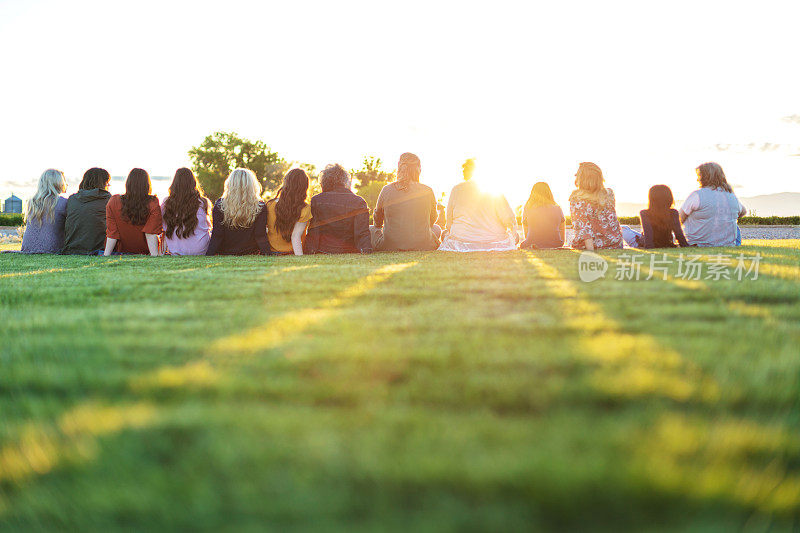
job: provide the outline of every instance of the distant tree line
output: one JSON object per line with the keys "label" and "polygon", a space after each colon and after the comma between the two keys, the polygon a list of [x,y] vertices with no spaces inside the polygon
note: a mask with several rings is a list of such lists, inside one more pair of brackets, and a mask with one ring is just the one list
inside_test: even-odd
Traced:
{"label": "distant tree line", "polygon": [[[218,131],[209,135],[197,146],[191,148],[188,153],[192,163],[192,168],[209,198],[215,200],[223,194],[224,182],[234,168],[246,168],[252,170],[263,187],[266,196],[271,196],[279,189],[283,177],[288,170],[296,166],[304,169],[312,182],[310,187],[312,195],[320,191],[316,167],[311,164],[299,162],[290,162],[271,149],[267,144],[259,140],[254,141],[246,139],[233,132]],[[366,200],[371,210],[375,207],[378,195],[382,187],[395,179],[395,171],[383,171],[381,158],[373,156],[364,156],[361,168],[350,170],[354,190]]]}

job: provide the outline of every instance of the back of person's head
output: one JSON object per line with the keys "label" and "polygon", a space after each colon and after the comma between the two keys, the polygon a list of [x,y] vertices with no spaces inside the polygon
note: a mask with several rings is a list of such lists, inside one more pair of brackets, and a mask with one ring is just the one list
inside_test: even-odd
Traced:
{"label": "back of person's head", "polygon": [[475,169],[476,163],[474,158],[466,159],[462,165],[462,171],[463,177],[465,181],[469,181],[472,177]]}
{"label": "back of person's head", "polygon": [[696,171],[701,188],[719,189],[728,192],[733,192],[732,188],[728,182],[722,168],[718,163],[712,162],[706,162],[697,167]]}
{"label": "back of person's head", "polygon": [[44,220],[51,222],[54,220],[54,214],[59,195],[65,192],[67,187],[63,173],[55,169],[48,169],[41,174],[38,183],[37,190],[33,197],[28,201],[26,209],[26,223],[35,222],[40,226]]}
{"label": "back of person's head", "polygon": [[418,156],[408,152],[401,155],[398,162],[397,175],[397,179],[395,185],[398,190],[407,190],[410,182],[419,182],[421,171],[421,162]]}
{"label": "back of person's head", "polygon": [[350,177],[348,173],[341,164],[328,164],[322,171],[320,175],[320,185],[323,192],[330,191],[337,188],[350,188]]}
{"label": "back of person's head", "polygon": [[238,168],[231,172],[224,184],[224,190],[221,200],[220,206],[225,217],[224,221],[230,228],[247,228],[251,227],[262,208],[260,197],[262,188],[255,175],[250,169]]}
{"label": "back of person's head", "polygon": [[604,179],[601,169],[595,164],[591,162],[582,162],[579,166],[576,176],[575,186],[579,189],[591,193],[595,193],[604,189]]}
{"label": "back of person's head", "polygon": [[107,189],[110,181],[110,175],[105,169],[94,167],[86,171],[83,176],[81,183],[79,185],[79,190],[103,189]]}
{"label": "back of person's head", "polygon": [[533,185],[528,201],[527,200],[525,208],[532,207],[553,206],[557,205],[554,198],[551,190],[548,184],[544,182],[538,182]]}
{"label": "back of person's head", "polygon": [[148,173],[144,170],[140,168],[135,168],[130,171],[125,184],[126,193],[121,196],[122,206],[122,216],[128,220],[132,225],[144,225],[148,218],[150,211],[150,207],[152,188],[151,181]]}
{"label": "back of person's head", "polygon": [[674,198],[671,189],[665,185],[654,185],[649,189],[648,196],[648,210],[651,218],[654,224],[661,227],[669,227],[670,223],[670,211],[674,203]]}
{"label": "back of person's head", "polygon": [[275,205],[276,221],[275,225],[276,229],[280,234],[284,241],[290,242],[295,223],[299,220],[302,213],[302,209],[307,205],[306,201],[308,193],[309,179],[305,171],[299,168],[293,168],[285,176],[281,187],[278,193]]}
{"label": "back of person's head", "polygon": [[175,234],[179,238],[187,238],[193,234],[198,222],[197,215],[198,208],[202,207],[208,216],[208,201],[205,197],[201,186],[190,168],[182,167],[176,171],[172,182],[168,189],[169,195],[164,202],[164,211],[163,220],[166,227],[166,236],[170,238]]}

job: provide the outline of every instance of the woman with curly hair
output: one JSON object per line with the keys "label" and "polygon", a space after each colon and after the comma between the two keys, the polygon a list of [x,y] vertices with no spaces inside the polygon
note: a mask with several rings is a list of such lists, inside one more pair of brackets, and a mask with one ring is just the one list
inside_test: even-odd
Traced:
{"label": "woman with curly hair", "polygon": [[204,196],[202,188],[191,170],[184,167],[177,170],[169,189],[169,195],[161,204],[163,223],[165,251],[171,255],[205,255],[209,245],[211,229],[211,205],[209,200]]}
{"label": "woman with curly hair", "polygon": [[125,184],[126,190],[125,195],[113,195],[106,206],[106,243],[104,255],[109,257],[112,253],[129,254],[148,254],[154,256],[159,255],[159,237],[162,233],[162,216],[157,196],[152,195],[151,181],[148,173],[140,168],[135,168],[130,171]]}
{"label": "woman with curly hair", "polygon": [[246,168],[237,168],[231,172],[225,182],[223,196],[215,202],[213,209],[213,227],[210,242],[206,255],[270,255],[270,248],[267,236],[267,211],[260,197],[262,189],[254,173]]}
{"label": "woman with curly hair", "polygon": [[273,253],[280,255],[303,255],[303,246],[309,222],[312,218],[310,205],[306,202],[309,184],[309,180],[305,171],[299,168],[294,168],[285,175],[282,185],[275,197],[267,202],[267,231],[269,243]]}

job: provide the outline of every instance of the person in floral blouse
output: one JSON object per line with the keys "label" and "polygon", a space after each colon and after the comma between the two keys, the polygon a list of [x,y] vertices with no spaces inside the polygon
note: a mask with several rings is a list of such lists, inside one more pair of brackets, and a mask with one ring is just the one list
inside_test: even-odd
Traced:
{"label": "person in floral blouse", "polygon": [[623,241],[622,234],[615,209],[615,199],[613,191],[604,187],[604,181],[602,172],[596,164],[588,162],[580,163],[576,176],[575,184],[577,188],[570,196],[569,200],[574,236],[571,244],[573,248],[590,250],[601,249],[618,249],[623,247]]}

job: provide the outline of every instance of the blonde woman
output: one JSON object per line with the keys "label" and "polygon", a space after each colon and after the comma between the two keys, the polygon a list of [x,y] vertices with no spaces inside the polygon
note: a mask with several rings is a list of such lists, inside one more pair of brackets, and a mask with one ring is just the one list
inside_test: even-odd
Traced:
{"label": "blonde woman", "polygon": [[542,249],[562,247],[565,241],[565,218],[562,210],[555,201],[551,190],[546,182],[536,182],[531,191],[530,196],[523,209],[523,227],[525,238],[524,242],[520,244],[520,248],[537,248]]}
{"label": "blonde woman", "polygon": [[596,164],[589,162],[582,162],[579,166],[576,176],[575,184],[577,188],[570,196],[570,209],[574,235],[572,242],[572,248],[589,250],[602,249],[618,249],[623,247],[622,233],[615,209],[615,196],[611,189],[605,188],[603,175],[600,169]]}
{"label": "blonde woman", "polygon": [[390,251],[435,250],[439,247],[439,238],[435,235],[433,227],[438,217],[436,198],[431,188],[419,182],[421,171],[421,161],[414,153],[405,153],[400,156],[397,172],[397,180],[383,187],[379,195],[373,215],[374,225],[371,229],[374,250]]}
{"label": "blonde woman", "polygon": [[267,210],[261,198],[262,188],[253,172],[248,169],[238,168],[231,172],[225,182],[223,195],[213,206],[213,227],[210,241],[206,255],[266,255],[271,252],[267,236]]}
{"label": "blonde woman", "polygon": [[48,169],[41,176],[38,183],[37,191],[32,198],[28,201],[25,219],[26,225],[21,248],[22,253],[59,253],[64,245],[64,228],[66,216],[67,199],[60,195],[66,191],[66,182],[62,172],[54,169]]}

